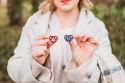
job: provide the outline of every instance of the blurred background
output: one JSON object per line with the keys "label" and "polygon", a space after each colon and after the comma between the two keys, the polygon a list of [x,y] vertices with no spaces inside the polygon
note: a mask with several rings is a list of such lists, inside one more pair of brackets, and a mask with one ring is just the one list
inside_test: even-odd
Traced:
{"label": "blurred background", "polygon": [[[22,28],[29,16],[30,16],[37,11],[38,7],[38,6],[42,0],[0,0],[0,83],[15,83],[11,81],[7,73],[6,66],[7,68],[7,62],[9,58],[13,55],[14,48],[15,48],[19,39]],[[98,18],[104,21],[109,32],[109,36],[111,41],[113,52],[125,68],[125,0],[91,0],[94,2],[94,6],[92,9],[92,10]]]}

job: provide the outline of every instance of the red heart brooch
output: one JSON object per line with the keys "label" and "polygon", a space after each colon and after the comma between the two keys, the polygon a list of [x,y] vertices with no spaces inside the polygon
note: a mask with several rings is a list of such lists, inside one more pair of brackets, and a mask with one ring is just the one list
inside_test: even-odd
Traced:
{"label": "red heart brooch", "polygon": [[55,43],[58,39],[58,37],[56,36],[49,36],[49,40],[53,43]]}

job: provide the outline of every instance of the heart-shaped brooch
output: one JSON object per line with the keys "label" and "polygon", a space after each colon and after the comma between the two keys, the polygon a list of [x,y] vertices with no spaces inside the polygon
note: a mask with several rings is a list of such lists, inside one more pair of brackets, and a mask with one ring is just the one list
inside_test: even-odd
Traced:
{"label": "heart-shaped brooch", "polygon": [[72,41],[73,37],[72,35],[65,35],[64,38],[68,43],[71,41]]}
{"label": "heart-shaped brooch", "polygon": [[53,43],[55,43],[58,39],[58,37],[56,36],[49,36],[49,40]]}

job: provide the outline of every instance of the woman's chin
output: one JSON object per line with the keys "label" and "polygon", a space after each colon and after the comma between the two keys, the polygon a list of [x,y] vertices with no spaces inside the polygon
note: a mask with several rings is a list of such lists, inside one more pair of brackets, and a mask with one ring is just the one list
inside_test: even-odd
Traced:
{"label": "woman's chin", "polygon": [[64,8],[60,8],[60,10],[65,11],[67,12],[72,10],[74,8],[70,7],[62,7]]}

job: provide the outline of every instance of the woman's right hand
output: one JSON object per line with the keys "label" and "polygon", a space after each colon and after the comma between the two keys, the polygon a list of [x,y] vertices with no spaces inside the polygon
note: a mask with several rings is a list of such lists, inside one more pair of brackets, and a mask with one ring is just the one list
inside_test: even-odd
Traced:
{"label": "woman's right hand", "polygon": [[32,43],[32,57],[35,61],[36,59],[36,63],[37,61],[38,63],[43,65],[45,62],[49,54],[49,48],[54,44],[49,40],[49,36],[43,34],[34,38],[36,39],[34,40],[38,40],[36,42]]}

